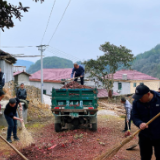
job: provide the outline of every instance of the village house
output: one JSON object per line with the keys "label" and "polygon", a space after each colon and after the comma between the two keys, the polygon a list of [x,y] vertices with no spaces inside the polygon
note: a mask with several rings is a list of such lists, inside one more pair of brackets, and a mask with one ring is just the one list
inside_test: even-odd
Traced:
{"label": "village house", "polygon": [[[64,86],[64,79],[70,79],[71,77],[72,68],[64,68],[62,69],[43,69],[44,84],[43,85],[43,93],[51,96],[52,88],[59,89]],[[39,70],[31,75],[29,79],[30,81],[30,85],[33,86],[34,86],[40,89],[41,87],[41,71]],[[85,78],[84,85],[90,86],[90,87],[94,88],[96,87],[97,89],[97,85],[94,80],[91,80],[87,78]],[[101,98],[107,98],[108,96],[108,94],[106,90],[102,88],[100,89],[98,89],[98,97]],[[113,93],[113,96],[117,96],[119,94]]]}
{"label": "village house", "polygon": [[137,71],[135,70],[120,70],[115,73],[113,77],[114,79],[114,81],[113,92],[117,92],[120,95],[124,95],[131,94],[135,93],[135,88],[140,84],[144,84],[146,85],[152,90],[158,91],[158,89],[160,86],[160,81],[159,79],[145,74]]}
{"label": "village house", "polygon": [[4,71],[5,77],[5,82],[8,82],[13,80],[13,64],[15,64],[17,60],[17,59],[8,53],[4,52],[5,51],[0,50],[0,67],[2,71],[3,73]]}
{"label": "village house", "polygon": [[24,83],[26,85],[30,85],[29,77],[32,76],[24,71],[19,71],[17,72],[16,72],[12,75],[14,75],[14,80],[15,84],[20,85],[22,83]]}

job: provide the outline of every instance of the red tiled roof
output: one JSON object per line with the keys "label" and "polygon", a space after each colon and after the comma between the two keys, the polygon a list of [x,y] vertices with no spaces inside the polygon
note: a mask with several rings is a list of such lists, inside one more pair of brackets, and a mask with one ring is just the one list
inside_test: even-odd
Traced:
{"label": "red tiled roof", "polygon": [[[53,82],[57,83],[61,82],[61,79],[69,79],[71,76],[72,68],[64,68],[62,69],[43,69],[43,74],[44,82]],[[40,81],[41,77],[41,70],[40,70],[36,72],[31,75],[29,79],[31,80],[29,81]]]}
{"label": "red tiled roof", "polygon": [[[97,97],[99,98],[103,98],[108,97],[108,93],[106,89],[98,89],[98,93]],[[113,92],[113,96],[118,96],[119,94],[115,92]]]}
{"label": "red tiled roof", "polygon": [[22,71],[18,71],[13,74],[15,76],[20,74],[23,73],[29,76],[31,75],[26,72]]}
{"label": "red tiled roof", "polygon": [[117,71],[114,75],[114,79],[121,80],[122,80],[122,76],[123,74],[127,74],[127,80],[158,80],[158,78],[153,77],[143,73],[139,72],[135,70],[119,70],[121,71]]}

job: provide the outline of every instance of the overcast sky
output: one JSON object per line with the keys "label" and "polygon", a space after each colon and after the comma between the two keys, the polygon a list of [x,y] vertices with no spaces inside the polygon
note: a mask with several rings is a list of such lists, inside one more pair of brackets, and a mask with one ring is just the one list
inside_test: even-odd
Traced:
{"label": "overcast sky", "polygon": [[[108,41],[113,44],[118,45],[123,45],[132,50],[132,53],[135,55],[151,49],[160,43],[160,8],[160,0],[95,0],[72,0],[51,42],[49,45],[53,48],[52,53],[47,50],[45,52],[45,56],[50,56],[57,55],[61,57],[73,59],[73,61],[80,60],[86,60],[91,58],[95,58],[99,55],[104,54],[99,49],[100,44],[102,44]],[[45,0],[45,2],[41,4],[40,2],[36,3],[31,0],[21,0],[22,4],[25,6],[29,6],[30,8],[28,13],[23,13],[24,16],[21,21],[15,20],[15,27],[11,29],[5,29],[5,33],[1,31],[0,38],[0,46],[35,46],[40,45],[44,33],[54,0]],[[63,13],[69,1],[70,0],[57,0],[51,16],[49,25],[44,38],[43,44],[48,44]],[[39,55],[40,53],[36,47],[31,48],[2,48],[3,50],[13,54]],[[20,0],[7,0],[16,5]],[[38,58],[27,58],[27,60],[36,61]],[[66,53],[59,52],[58,50],[65,52]]]}

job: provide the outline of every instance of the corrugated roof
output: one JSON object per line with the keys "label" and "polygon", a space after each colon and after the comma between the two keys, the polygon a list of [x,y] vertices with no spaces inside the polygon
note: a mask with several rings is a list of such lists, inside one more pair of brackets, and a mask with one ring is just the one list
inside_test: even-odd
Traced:
{"label": "corrugated roof", "polygon": [[[108,97],[108,93],[106,89],[98,89],[98,93],[97,97],[99,98],[103,98]],[[119,94],[115,92],[113,92],[113,96],[118,96]]]}
{"label": "corrugated roof", "polygon": [[158,78],[153,77],[143,73],[139,72],[135,70],[119,70],[121,71],[117,71],[114,75],[114,79],[117,80],[115,79],[120,80],[124,80],[122,78],[123,74],[126,74],[127,76],[127,80],[158,80]]}
{"label": "corrugated roof", "polygon": [[29,76],[32,76],[26,72],[22,71],[18,71],[13,74],[15,76],[20,74],[23,73]]}
{"label": "corrugated roof", "polygon": [[[60,82],[62,78],[63,79],[69,79],[71,76],[72,68],[64,68],[62,69],[43,69],[43,75],[44,81],[53,82]],[[36,72],[31,75],[29,79],[31,80],[29,81],[40,81],[41,77],[41,70],[40,70]]]}

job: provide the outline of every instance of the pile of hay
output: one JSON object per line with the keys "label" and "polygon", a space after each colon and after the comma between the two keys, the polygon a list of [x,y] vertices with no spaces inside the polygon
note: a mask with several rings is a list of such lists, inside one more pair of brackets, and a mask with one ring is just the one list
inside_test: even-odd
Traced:
{"label": "pile of hay", "polygon": [[51,111],[51,107],[50,106],[46,104],[42,104],[39,99],[27,99],[31,102],[29,102],[28,113],[28,121],[38,121],[40,122],[45,120],[46,118],[53,117],[53,115]]}

